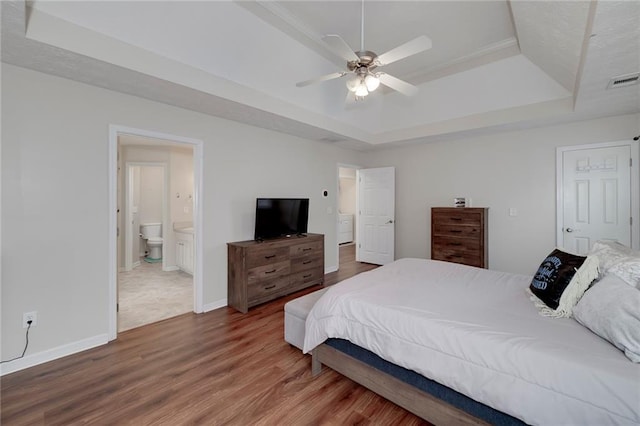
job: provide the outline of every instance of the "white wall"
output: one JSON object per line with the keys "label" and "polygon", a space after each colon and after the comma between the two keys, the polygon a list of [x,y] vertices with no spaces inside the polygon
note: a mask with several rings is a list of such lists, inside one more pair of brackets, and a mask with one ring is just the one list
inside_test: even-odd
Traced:
{"label": "white wall", "polygon": [[[355,164],[358,153],[330,145],[265,130],[3,64],[2,73],[2,341],[2,359],[20,354],[24,343],[24,331],[21,324],[23,312],[38,310],[38,326],[31,331],[28,357],[34,354],[61,354],[105,339],[108,332],[108,129],[113,124],[204,140],[203,225],[203,299],[206,304],[227,299],[226,242],[253,238],[255,197],[310,197],[309,232],[325,233],[325,266],[335,269],[337,256],[336,228],[337,194],[322,199],[323,188],[337,188],[337,163]],[[91,250],[85,249],[89,234],[92,241]]]}
{"label": "white wall", "polygon": [[[454,196],[472,197],[475,207],[489,207],[489,265],[491,269],[528,274],[533,274],[540,262],[555,246],[556,182],[556,147],[629,139],[640,132],[640,115],[636,114],[519,131],[376,151],[367,155],[369,167],[396,166],[396,258],[409,257],[430,258],[430,207],[451,206]],[[518,209],[518,217],[508,217],[508,210],[511,206]]]}

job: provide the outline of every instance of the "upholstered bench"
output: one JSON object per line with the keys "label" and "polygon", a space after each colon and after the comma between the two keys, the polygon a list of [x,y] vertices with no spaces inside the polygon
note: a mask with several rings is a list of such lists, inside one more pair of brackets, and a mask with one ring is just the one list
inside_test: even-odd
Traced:
{"label": "upholstered bench", "polygon": [[316,302],[328,288],[326,288],[313,292],[287,302],[284,307],[285,316],[284,321],[284,340],[302,351],[303,347],[305,334],[305,324],[308,314]]}

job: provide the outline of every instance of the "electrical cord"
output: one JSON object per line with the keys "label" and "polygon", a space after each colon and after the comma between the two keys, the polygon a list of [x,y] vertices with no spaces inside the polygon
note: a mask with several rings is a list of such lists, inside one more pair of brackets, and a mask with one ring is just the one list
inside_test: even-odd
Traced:
{"label": "electrical cord", "polygon": [[2,361],[0,361],[0,364],[10,362],[24,357],[28,347],[29,343],[29,331],[31,327],[32,323],[31,319],[30,321],[27,322],[28,326],[26,332],[26,343],[23,351],[21,355],[17,357],[8,360]]}

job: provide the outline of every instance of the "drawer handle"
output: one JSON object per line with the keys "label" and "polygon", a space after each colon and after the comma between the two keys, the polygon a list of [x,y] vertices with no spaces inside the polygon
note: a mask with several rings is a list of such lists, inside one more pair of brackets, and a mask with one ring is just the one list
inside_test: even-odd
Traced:
{"label": "drawer handle", "polygon": [[457,243],[453,242],[455,243],[451,243],[448,245],[453,246],[460,246],[463,244],[461,243]]}
{"label": "drawer handle", "polygon": [[312,276],[312,274],[306,274],[308,275],[304,275],[303,278],[308,278]]}
{"label": "drawer handle", "polygon": [[305,265],[312,263],[312,260],[307,260],[309,261],[303,261],[302,263]]}
{"label": "drawer handle", "polygon": [[276,272],[277,269],[272,269],[274,270],[266,271],[265,274],[270,274]]}
{"label": "drawer handle", "polygon": [[308,251],[312,250],[312,248],[303,248],[302,251]]}
{"label": "drawer handle", "polygon": [[265,259],[270,259],[276,257],[276,255],[265,255],[265,257],[264,255]]}
{"label": "drawer handle", "polygon": [[450,219],[453,221],[462,221],[462,218],[456,217],[451,217]]}
{"label": "drawer handle", "polygon": [[462,230],[450,230],[450,233],[462,233]]}
{"label": "drawer handle", "polygon": [[274,288],[277,286],[275,285],[270,285],[272,286],[264,287],[265,290],[269,290]]}

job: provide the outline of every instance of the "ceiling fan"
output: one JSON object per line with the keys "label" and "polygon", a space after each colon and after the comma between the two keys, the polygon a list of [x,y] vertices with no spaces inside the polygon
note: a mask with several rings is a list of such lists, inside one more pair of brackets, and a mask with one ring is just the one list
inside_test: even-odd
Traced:
{"label": "ceiling fan", "polygon": [[406,82],[376,69],[431,48],[432,44],[431,40],[423,35],[386,52],[380,55],[364,49],[364,0],[362,0],[361,29],[361,43],[360,50],[354,52],[348,44],[338,35],[325,35],[322,39],[335,54],[347,61],[347,71],[341,71],[297,83],[297,88],[350,75],[346,83],[349,98],[353,92],[356,100],[361,100],[370,93],[374,91],[382,84],[407,96],[413,96],[418,92],[418,88]]}

